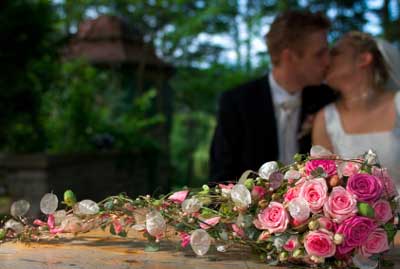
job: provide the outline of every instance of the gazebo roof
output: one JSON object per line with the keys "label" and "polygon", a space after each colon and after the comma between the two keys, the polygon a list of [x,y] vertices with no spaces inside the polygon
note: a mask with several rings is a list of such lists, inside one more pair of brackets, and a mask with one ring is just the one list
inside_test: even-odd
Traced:
{"label": "gazebo roof", "polygon": [[79,26],[78,31],[71,39],[64,52],[64,57],[68,59],[81,58],[85,58],[95,64],[105,64],[109,65],[126,64],[138,65],[143,64],[148,67],[173,70],[172,66],[164,62],[156,55],[154,47],[144,42],[142,34],[137,30],[129,26],[122,18],[114,16],[103,15],[95,19],[82,22]]}

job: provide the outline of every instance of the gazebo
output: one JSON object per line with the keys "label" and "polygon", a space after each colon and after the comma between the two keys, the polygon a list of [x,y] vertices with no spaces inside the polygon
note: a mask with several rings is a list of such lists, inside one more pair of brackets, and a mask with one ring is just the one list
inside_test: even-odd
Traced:
{"label": "gazebo", "polygon": [[103,15],[95,19],[85,21],[80,24],[76,35],[71,38],[69,43],[64,52],[65,59],[84,58],[94,64],[101,66],[107,66],[111,68],[118,68],[126,66],[131,68],[131,72],[135,74],[138,78],[138,86],[142,88],[145,80],[149,78],[154,79],[159,83],[168,79],[173,72],[173,67],[163,61],[156,55],[154,47],[148,44],[143,41],[143,36],[137,29],[130,27],[126,21],[119,17],[113,16]]}
{"label": "gazebo", "polygon": [[168,147],[168,138],[171,126],[172,104],[172,94],[168,84],[168,80],[174,72],[174,68],[169,64],[160,59],[156,54],[155,47],[143,41],[143,36],[137,28],[132,27],[122,18],[116,16],[102,15],[95,19],[84,21],[79,25],[77,33],[71,38],[64,51],[63,56],[65,60],[72,59],[83,58],[98,67],[112,70],[118,77],[122,90],[130,93],[129,96],[135,96],[151,88],[156,89],[157,93],[154,112],[162,114],[165,119],[165,123],[162,129],[157,130],[158,137],[162,145]]}
{"label": "gazebo", "polygon": [[150,89],[156,89],[157,95],[152,112],[163,114],[165,121],[161,126],[154,130],[155,136],[162,148],[162,152],[141,152],[125,153],[101,151],[97,153],[68,155],[68,154],[49,155],[45,153],[26,155],[0,156],[0,172],[3,171],[12,199],[24,198],[30,200],[34,206],[31,211],[34,216],[40,212],[37,206],[43,193],[52,191],[60,197],[66,188],[74,189],[80,198],[89,197],[95,200],[102,199],[107,195],[125,192],[129,195],[134,195],[152,193],[157,189],[164,192],[168,190],[169,160],[169,138],[172,110],[172,93],[167,81],[174,72],[174,68],[157,57],[154,47],[143,41],[143,37],[138,31],[131,27],[121,18],[114,16],[101,16],[95,19],[82,22],[76,34],[70,38],[63,52],[63,59],[67,60],[81,58],[85,59],[97,68],[110,70],[114,78],[119,79],[120,91],[127,92],[130,97],[126,105],[132,105],[132,99]]}

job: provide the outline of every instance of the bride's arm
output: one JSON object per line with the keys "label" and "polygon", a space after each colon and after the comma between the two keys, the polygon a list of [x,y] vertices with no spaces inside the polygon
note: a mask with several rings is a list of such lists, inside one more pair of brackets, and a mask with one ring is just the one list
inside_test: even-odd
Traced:
{"label": "bride's arm", "polygon": [[333,149],[331,141],[326,129],[324,113],[324,109],[321,109],[316,115],[315,119],[314,120],[312,131],[312,144],[315,145],[320,145],[333,152]]}

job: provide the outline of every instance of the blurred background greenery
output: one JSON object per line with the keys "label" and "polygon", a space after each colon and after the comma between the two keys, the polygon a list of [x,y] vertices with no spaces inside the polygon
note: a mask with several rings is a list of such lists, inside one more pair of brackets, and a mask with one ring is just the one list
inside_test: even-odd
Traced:
{"label": "blurred background greenery", "polygon": [[[305,8],[326,13],[333,20],[333,27],[329,40],[334,41],[341,33],[355,29],[367,31],[395,42],[400,40],[400,1],[389,0],[373,1],[334,1],[308,0],[290,1],[222,0],[216,1],[184,0],[6,0],[0,3],[0,151],[4,153],[25,153],[44,152],[53,154],[106,151],[128,152],[146,150],[156,150],[161,152],[168,167],[171,186],[198,185],[208,181],[208,151],[214,127],[217,99],[221,92],[252,78],[264,74],[268,69],[269,61],[262,39],[276,13],[289,9]],[[122,63],[109,67],[78,58],[71,59],[65,56],[65,49],[77,33],[82,22],[95,19],[103,15],[116,16],[123,21],[129,32],[139,33],[140,44],[154,49],[157,57],[170,66],[170,73],[164,78],[168,82],[161,86],[150,79],[143,82],[140,71],[133,76]]]}

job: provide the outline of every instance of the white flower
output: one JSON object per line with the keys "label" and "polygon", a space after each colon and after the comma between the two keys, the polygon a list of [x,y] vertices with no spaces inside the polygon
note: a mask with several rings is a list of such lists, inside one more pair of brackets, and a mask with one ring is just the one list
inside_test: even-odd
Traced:
{"label": "white flower", "polygon": [[310,151],[310,156],[313,157],[318,158],[325,157],[333,155],[332,152],[322,146],[318,145],[313,145]]}
{"label": "white flower", "polygon": [[377,162],[377,155],[374,151],[370,149],[365,155],[365,159],[367,163],[367,164],[372,165],[376,164]]}
{"label": "white flower", "polygon": [[272,173],[278,171],[278,163],[274,161],[270,161],[265,163],[260,167],[259,172],[260,177],[265,178],[263,179],[268,179]]}
{"label": "white flower", "polygon": [[198,212],[202,206],[203,205],[201,201],[195,197],[192,197],[192,198],[184,200],[182,204],[181,203],[182,211],[189,214],[192,213]]}
{"label": "white flower", "polygon": [[241,184],[237,184],[232,188],[231,193],[231,198],[235,205],[240,208],[247,208],[251,203],[251,195],[250,191],[243,185]]}

